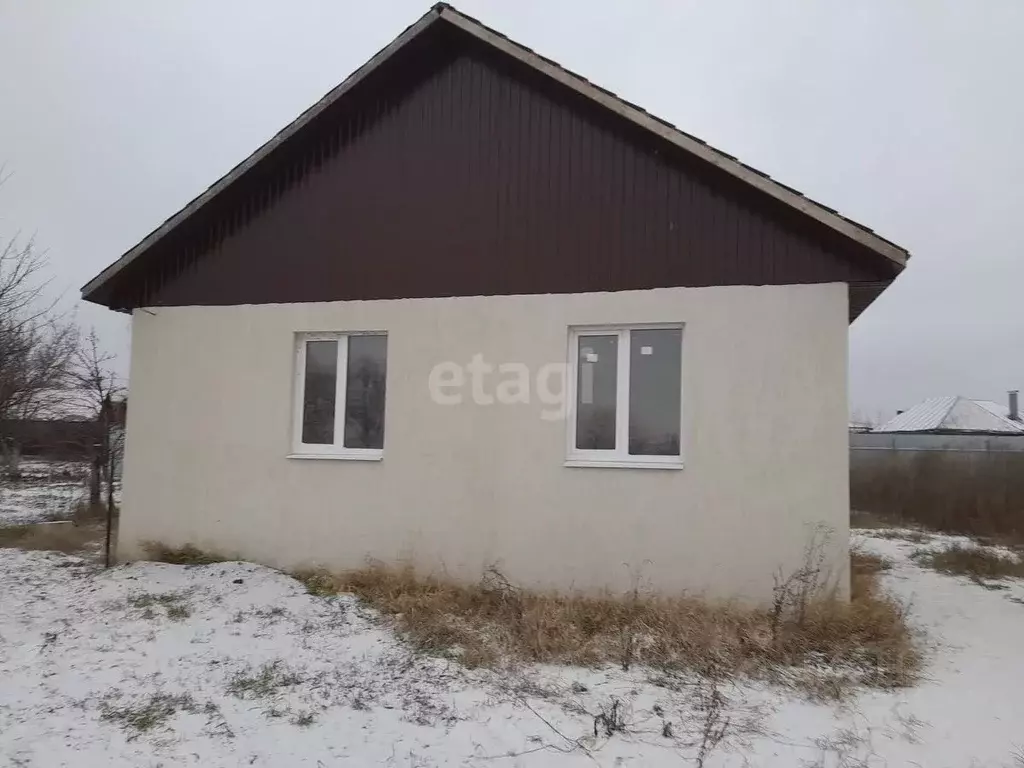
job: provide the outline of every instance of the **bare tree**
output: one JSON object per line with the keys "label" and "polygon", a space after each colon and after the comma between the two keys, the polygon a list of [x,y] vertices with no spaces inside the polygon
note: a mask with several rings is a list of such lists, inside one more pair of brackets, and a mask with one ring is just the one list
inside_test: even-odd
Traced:
{"label": "bare tree", "polygon": [[3,422],[13,419],[27,419],[57,415],[66,406],[71,390],[71,365],[78,341],[77,329],[71,320],[55,310],[57,299],[47,300],[44,294],[49,281],[43,277],[48,264],[45,254],[35,249],[32,240],[22,244],[15,236],[0,247],[0,445],[6,453],[12,447],[3,431]]}
{"label": "bare tree", "polygon": [[[96,333],[93,328],[75,351],[73,359],[73,374],[79,398],[79,406],[92,415],[99,426],[99,442],[92,447],[92,465],[89,490],[89,512],[105,507],[106,530],[104,554],[106,567],[111,566],[111,540],[115,510],[114,491],[124,446],[124,389],[113,367],[114,355],[103,351]],[[101,485],[105,485],[106,493],[105,505],[101,503]]]}
{"label": "bare tree", "polygon": [[101,501],[101,480],[106,489],[106,506],[108,511],[114,508],[114,487],[123,446],[123,427],[119,412],[123,405],[125,390],[113,367],[114,355],[103,351],[94,328],[82,341],[73,354],[72,375],[80,409],[89,414],[100,426],[98,444],[94,446],[92,480],[90,484],[90,506],[99,506]]}

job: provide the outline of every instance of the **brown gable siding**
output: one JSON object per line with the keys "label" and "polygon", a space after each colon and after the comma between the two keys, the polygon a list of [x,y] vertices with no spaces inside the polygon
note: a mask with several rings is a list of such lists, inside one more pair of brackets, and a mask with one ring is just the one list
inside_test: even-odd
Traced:
{"label": "brown gable siding", "polygon": [[[211,305],[421,297],[623,290],[673,286],[829,282],[876,284],[879,291],[895,274],[842,237],[667,145],[652,148],[650,137],[537,75],[480,47],[446,45],[416,51],[423,79],[412,83],[382,72],[347,107],[327,129],[319,125],[237,189],[223,195],[218,207],[184,226],[129,271],[112,306]],[[851,316],[866,302],[852,302]]]}

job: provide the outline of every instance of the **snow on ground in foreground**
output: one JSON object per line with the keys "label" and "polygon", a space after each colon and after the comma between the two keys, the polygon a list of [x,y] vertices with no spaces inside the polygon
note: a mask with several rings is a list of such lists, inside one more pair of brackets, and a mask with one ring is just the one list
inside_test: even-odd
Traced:
{"label": "snow on ground in foreground", "polygon": [[[649,672],[542,667],[512,676],[465,671],[452,662],[412,654],[351,597],[315,598],[288,576],[245,562],[193,567],[140,563],[102,572],[84,561],[54,554],[0,549],[0,766],[154,766],[158,765],[353,766],[677,766],[691,764],[698,751],[687,743],[703,715],[695,709],[697,684],[677,692],[649,683]],[[884,584],[899,596],[912,601],[912,615],[936,646],[918,688],[890,693],[864,691],[839,707],[810,703],[780,689],[751,684],[724,687],[731,727],[760,718],[761,735],[729,735],[705,763],[710,766],[1015,766],[1015,752],[1024,748],[1024,585],[1016,581],[999,591],[920,569],[907,559],[917,544],[858,535],[862,545],[897,561]],[[594,737],[594,718],[618,697],[625,731]],[[141,732],[123,721],[128,715],[171,702],[166,719]],[[665,721],[671,721],[671,739],[662,734]]]}

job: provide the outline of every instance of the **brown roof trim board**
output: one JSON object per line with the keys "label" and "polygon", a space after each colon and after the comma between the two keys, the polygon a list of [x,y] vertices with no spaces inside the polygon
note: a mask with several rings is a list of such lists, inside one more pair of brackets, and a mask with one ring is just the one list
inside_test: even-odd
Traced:
{"label": "brown roof trim board", "polygon": [[906,250],[861,225],[814,201],[798,192],[654,116],[510,39],[444,3],[438,3],[362,66],[253,153],[81,288],[83,299],[103,303],[100,293],[118,274],[235,182],[257,166],[261,161],[336,102],[401,49],[439,21],[446,22],[608,110],[767,195],[833,230],[848,239],[886,258],[897,273],[905,266],[910,254]]}

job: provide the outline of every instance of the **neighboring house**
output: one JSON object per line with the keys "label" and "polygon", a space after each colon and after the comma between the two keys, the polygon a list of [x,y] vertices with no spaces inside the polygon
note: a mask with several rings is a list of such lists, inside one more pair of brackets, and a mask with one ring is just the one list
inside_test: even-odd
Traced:
{"label": "neighboring house", "polygon": [[974,400],[959,396],[940,397],[927,399],[907,410],[901,412],[887,422],[872,431],[877,433],[986,434],[1000,435],[1004,434],[1015,435],[1024,434],[1024,424],[1021,420],[1018,404],[1018,392],[1010,391],[1007,406],[984,400]]}
{"label": "neighboring house", "polygon": [[475,581],[492,564],[514,582],[530,587],[686,590],[768,601],[776,574],[797,570],[816,526],[833,529],[828,562],[844,578],[848,529],[847,326],[900,274],[908,255],[903,249],[455,11],[439,4],[286,128],[84,287],[83,298],[133,315],[131,384],[120,557],[139,558],[147,541],[198,546],[289,568],[317,563],[332,568],[358,567],[371,557]]}
{"label": "neighboring house", "polygon": [[[60,417],[0,420],[0,450],[16,450],[19,454],[58,460],[69,460],[80,461],[93,458],[104,440],[104,422],[101,418],[89,413],[90,409],[83,401],[64,395],[61,409],[67,416]],[[118,399],[112,403],[110,416],[115,436],[123,431],[127,406],[127,399]]]}

